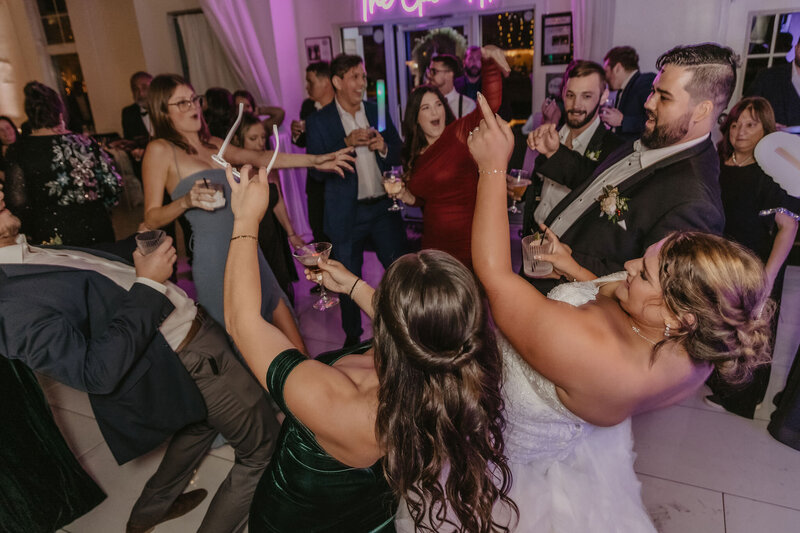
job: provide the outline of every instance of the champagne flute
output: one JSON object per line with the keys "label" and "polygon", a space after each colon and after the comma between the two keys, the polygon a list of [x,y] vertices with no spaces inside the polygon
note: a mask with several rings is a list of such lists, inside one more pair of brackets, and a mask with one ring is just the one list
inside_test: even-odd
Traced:
{"label": "champagne flute", "polygon": [[531,185],[530,172],[522,169],[511,169],[507,176],[507,181],[513,193],[512,206],[507,210],[514,214],[522,212],[516,207],[516,202],[521,199],[529,185]]}
{"label": "champagne flute", "polygon": [[388,211],[398,211],[405,208],[397,203],[397,196],[402,190],[404,186],[401,176],[402,176],[402,167],[391,167],[393,169],[383,172],[383,186],[387,193],[393,200],[393,205],[388,208]]}
{"label": "champagne flute", "polygon": [[337,296],[333,295],[328,295],[322,281],[322,271],[317,264],[320,259],[327,260],[330,254],[332,248],[332,244],[327,242],[314,242],[298,248],[293,251],[293,256],[311,272],[320,287],[320,298],[312,305],[316,310],[323,311],[338,304],[339,300]]}

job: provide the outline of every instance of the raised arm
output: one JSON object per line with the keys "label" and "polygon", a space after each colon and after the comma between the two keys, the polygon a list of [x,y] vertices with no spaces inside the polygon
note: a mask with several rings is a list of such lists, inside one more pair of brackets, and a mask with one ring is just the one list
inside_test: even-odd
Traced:
{"label": "raised arm", "polygon": [[[345,171],[353,171],[353,164],[356,160],[350,155],[352,148],[345,148],[334,152],[321,155],[279,152],[273,168],[295,168],[310,167],[323,172],[334,172],[343,177]],[[254,167],[266,167],[272,158],[274,152],[270,150],[264,151],[253,151],[230,145],[226,148],[225,156],[226,160],[235,165],[250,165]],[[219,145],[223,142],[216,138],[211,141]]]}
{"label": "raised arm", "polygon": [[[493,45],[487,45],[482,48],[481,91],[493,113],[498,111],[502,102],[503,75],[511,71],[505,58],[503,50]],[[482,117],[480,106],[456,122],[459,129],[457,133],[459,139],[466,142],[469,132],[480,124]]]}

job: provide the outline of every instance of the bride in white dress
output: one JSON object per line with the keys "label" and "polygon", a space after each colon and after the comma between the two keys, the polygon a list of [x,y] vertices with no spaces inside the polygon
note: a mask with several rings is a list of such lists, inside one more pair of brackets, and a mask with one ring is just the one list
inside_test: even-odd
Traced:
{"label": "bride in white dress", "polygon": [[[546,298],[511,270],[505,181],[501,177],[513,148],[513,135],[505,122],[495,117],[479,94],[485,121],[470,135],[470,151],[481,169],[473,228],[472,252],[475,271],[485,288],[496,325],[503,335],[504,371],[507,427],[504,436],[513,478],[511,496],[520,509],[516,532],[637,532],[654,531],[641,501],[639,483],[634,474],[630,416],[679,402],[700,387],[714,367],[734,384],[748,381],[754,368],[768,360],[770,313],[763,264],[745,249],[719,237],[697,233],[675,233],[649,247],[643,257],[625,263],[626,272],[599,279],[573,262],[566,247],[558,244],[555,254],[547,257],[562,275],[585,282],[561,285]],[[403,520],[400,516],[397,529],[403,531]]]}

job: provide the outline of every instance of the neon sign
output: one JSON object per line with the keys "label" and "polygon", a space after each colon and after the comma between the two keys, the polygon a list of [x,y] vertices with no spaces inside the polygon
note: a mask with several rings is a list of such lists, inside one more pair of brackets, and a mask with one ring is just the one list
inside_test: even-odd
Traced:
{"label": "neon sign", "polygon": [[[400,4],[404,13],[408,15],[416,14],[420,17],[423,17],[423,6],[427,3],[439,4],[439,0],[363,0],[362,17],[363,21],[367,22],[369,18],[375,14],[376,9],[380,9],[388,11],[395,7],[396,4]],[[491,4],[495,0],[478,0],[479,4],[479,8],[483,9],[487,4]],[[468,4],[473,4],[474,0],[467,0]]]}

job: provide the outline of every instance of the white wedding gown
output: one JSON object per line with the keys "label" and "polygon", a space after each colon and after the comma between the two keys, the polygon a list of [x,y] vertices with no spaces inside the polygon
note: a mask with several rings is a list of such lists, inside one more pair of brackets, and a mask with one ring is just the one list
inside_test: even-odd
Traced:
{"label": "white wedding gown", "polygon": [[[554,385],[528,365],[502,336],[499,341],[504,363],[504,392],[507,424],[505,432],[505,446],[513,478],[510,496],[519,507],[519,522],[513,530],[518,533],[644,533],[655,531],[641,500],[640,484],[633,470],[634,458],[630,419],[612,427],[604,428],[593,426],[572,413],[561,404]],[[599,286],[604,283],[624,279],[625,273],[617,273],[589,282],[562,284],[551,291],[547,297],[577,306],[595,299]],[[396,520],[397,531],[411,533],[414,528],[406,506],[401,503]],[[495,512],[498,522],[509,524],[508,511],[498,504]]]}

